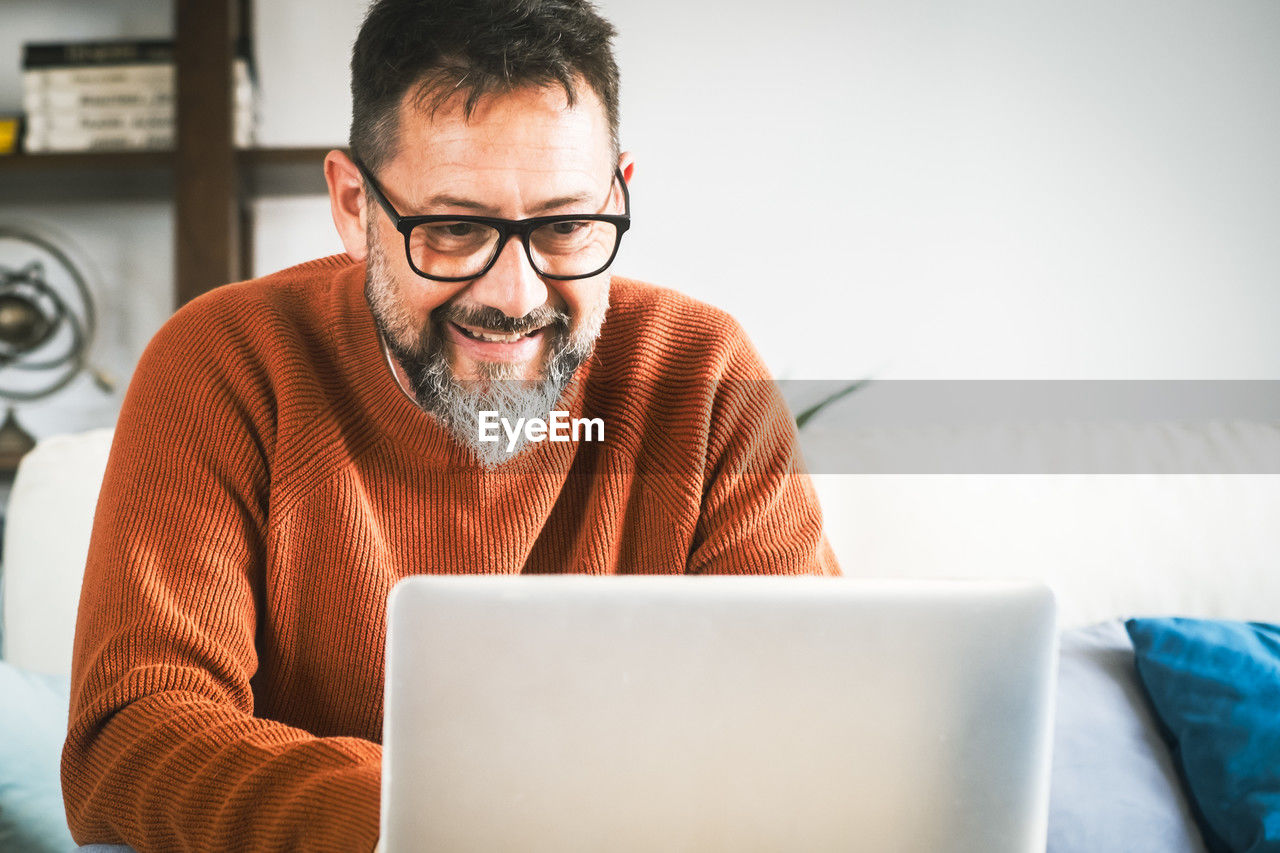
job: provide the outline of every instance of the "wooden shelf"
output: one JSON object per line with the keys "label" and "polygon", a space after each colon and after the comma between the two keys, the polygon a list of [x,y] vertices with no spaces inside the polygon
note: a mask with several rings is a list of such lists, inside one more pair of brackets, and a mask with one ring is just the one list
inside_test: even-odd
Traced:
{"label": "wooden shelf", "polygon": [[[33,203],[44,202],[105,201],[124,198],[170,199],[174,192],[173,168],[175,159],[172,151],[100,152],[2,155],[0,159],[0,178],[4,183],[6,201]],[[258,148],[236,151],[236,159],[243,180],[245,201],[255,198],[323,194],[327,192],[323,174],[323,160],[332,147]]]}
{"label": "wooden shelf", "polygon": [[5,201],[30,204],[49,203],[99,202],[121,199],[171,199],[173,192],[172,165],[174,156],[169,152],[101,152],[0,155],[0,180],[3,184]]}
{"label": "wooden shelf", "polygon": [[237,156],[242,173],[248,181],[247,192],[251,197],[282,196],[317,194],[327,194],[327,189],[323,172],[323,163],[328,152],[340,146],[293,148],[257,148],[238,151]]}
{"label": "wooden shelf", "polygon": [[243,163],[254,168],[306,165],[315,165],[320,168],[327,153],[336,148],[345,149],[341,144],[333,146],[293,148],[289,147],[255,148],[239,150],[238,154]]}
{"label": "wooden shelf", "polygon": [[172,153],[167,151],[96,151],[94,152],[19,154],[0,156],[0,175],[8,175],[28,173],[41,173],[90,170],[129,170],[166,169],[172,165]]}

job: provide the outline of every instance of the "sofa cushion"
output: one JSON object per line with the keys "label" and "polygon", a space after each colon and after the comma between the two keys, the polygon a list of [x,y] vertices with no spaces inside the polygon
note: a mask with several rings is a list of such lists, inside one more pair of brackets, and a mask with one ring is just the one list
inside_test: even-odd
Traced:
{"label": "sofa cushion", "polygon": [[4,660],[29,670],[54,674],[69,674],[76,614],[94,514],[113,433],[106,429],[44,439],[22,461],[14,481],[5,518],[3,574]]}
{"label": "sofa cushion", "polygon": [[1061,639],[1050,805],[1048,853],[1102,853],[1109,850],[1130,853],[1202,853],[1206,850],[1179,782],[1171,753],[1162,739],[1138,681],[1132,645],[1119,619],[1064,632]]}
{"label": "sofa cushion", "polygon": [[27,851],[34,852],[75,850],[67,824],[62,800],[59,767],[61,749],[65,738],[69,700],[69,686],[67,677],[36,674],[0,661],[0,850]]}
{"label": "sofa cushion", "polygon": [[1228,850],[1249,853],[1280,850],[1280,626],[1269,624],[1172,618],[1130,620],[1126,625],[1133,640],[1142,682],[1175,748],[1178,762],[1207,830]]}

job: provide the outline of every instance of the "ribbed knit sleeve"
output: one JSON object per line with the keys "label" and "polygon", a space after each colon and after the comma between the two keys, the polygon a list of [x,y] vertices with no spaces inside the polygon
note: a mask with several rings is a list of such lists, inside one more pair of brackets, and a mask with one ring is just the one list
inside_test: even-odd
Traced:
{"label": "ribbed knit sleeve", "polygon": [[62,766],[65,801],[73,836],[80,843],[126,843],[141,851],[222,850],[372,851],[378,834],[380,745],[357,737],[316,737],[298,728],[255,716],[256,639],[271,596],[263,569],[278,412],[268,374],[245,369],[240,354],[255,323],[248,314],[234,319],[212,311],[201,299],[173,317],[144,353],[124,403],[97,511],[83,586],[75,643],[69,731]]}
{"label": "ribbed knit sleeve", "polygon": [[711,362],[717,365],[710,386],[715,389],[707,437],[701,506],[688,572],[707,574],[841,574],[823,530],[821,510],[800,454],[794,421],[766,367],[738,324],[726,317],[722,349]]}

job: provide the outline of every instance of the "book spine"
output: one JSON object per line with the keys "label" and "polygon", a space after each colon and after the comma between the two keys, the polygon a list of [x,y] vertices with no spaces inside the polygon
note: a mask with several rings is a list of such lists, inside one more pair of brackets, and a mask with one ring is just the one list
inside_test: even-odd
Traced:
{"label": "book spine", "polygon": [[168,150],[174,147],[174,133],[170,131],[63,131],[43,133],[29,131],[25,140],[25,150],[29,153],[102,151],[111,150]]}
{"label": "book spine", "polygon": [[18,149],[18,142],[21,126],[20,120],[16,117],[10,116],[0,117],[0,155],[9,155],[15,153]]}
{"label": "book spine", "polygon": [[[169,150],[175,146],[176,127],[172,110],[163,115],[120,116],[81,121],[75,115],[66,120],[61,116],[55,121],[45,121],[38,117],[28,117],[24,148],[28,153],[51,152],[74,152],[120,150]],[[238,108],[233,115],[233,144],[239,148],[253,147],[256,134],[256,122],[253,112],[246,108]]]}
{"label": "book spine", "polygon": [[171,64],[135,65],[128,65],[47,68],[24,70],[22,74],[23,95],[37,94],[49,89],[101,86],[132,87],[143,90],[161,90],[173,92],[175,84],[175,67]]}
{"label": "book spine", "polygon": [[[172,97],[176,87],[176,68],[171,64],[128,65],[70,68],[49,68],[26,70],[21,74],[24,98],[36,99],[48,92],[68,91],[114,93],[128,91],[154,93],[166,93]],[[250,75],[247,62],[242,58],[236,58],[232,63],[233,83],[237,99],[251,97],[256,87]]]}
{"label": "book spine", "polygon": [[174,42],[167,40],[108,40],[98,41],[43,43],[29,43],[24,45],[22,67],[26,69],[61,67],[104,66],[150,64],[172,64],[175,59]]}
{"label": "book spine", "polygon": [[27,115],[27,128],[31,133],[76,132],[91,131],[98,132],[115,131],[156,131],[171,132],[174,126],[174,110],[171,105],[167,107],[138,109],[97,109],[77,111],[35,112]]}
{"label": "book spine", "polygon": [[[23,111],[27,117],[58,118],[76,116],[91,116],[100,117],[107,114],[128,114],[146,111],[159,111],[166,110],[172,113],[176,108],[176,101],[171,93],[141,93],[125,92],[115,93],[79,92],[67,91],[24,96]],[[253,92],[236,90],[232,106],[234,110],[252,113],[256,111],[256,101]]]}
{"label": "book spine", "polygon": [[246,108],[237,110],[233,117],[233,146],[241,149],[253,148],[256,140],[256,117],[252,110]]}
{"label": "book spine", "polygon": [[172,90],[143,90],[136,86],[104,85],[98,86],[68,87],[49,88],[33,94],[23,94],[23,110],[29,114],[60,112],[80,112],[104,109],[156,109],[164,107],[172,108],[175,100]]}

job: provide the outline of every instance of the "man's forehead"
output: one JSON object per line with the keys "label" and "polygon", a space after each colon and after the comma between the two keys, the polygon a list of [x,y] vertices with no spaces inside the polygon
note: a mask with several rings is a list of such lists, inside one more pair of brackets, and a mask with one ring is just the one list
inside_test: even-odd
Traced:
{"label": "man's forehead", "polygon": [[589,167],[596,167],[602,154],[611,160],[612,139],[602,103],[585,83],[576,90],[575,103],[570,104],[562,86],[522,87],[508,92],[488,93],[476,100],[471,110],[466,109],[467,94],[460,92],[437,105],[408,94],[400,107],[398,151],[415,160],[423,159],[422,166],[469,163],[481,168],[499,161],[545,159],[547,167],[563,168],[583,159],[593,161]]}

